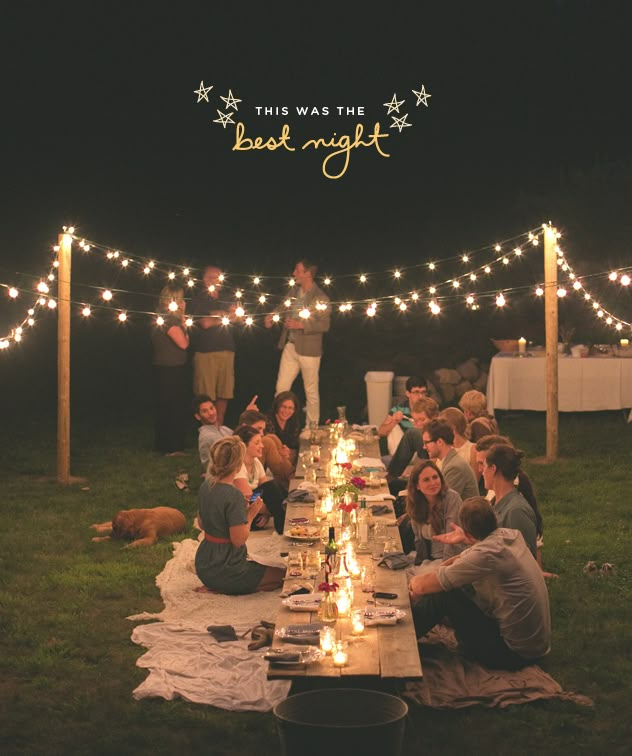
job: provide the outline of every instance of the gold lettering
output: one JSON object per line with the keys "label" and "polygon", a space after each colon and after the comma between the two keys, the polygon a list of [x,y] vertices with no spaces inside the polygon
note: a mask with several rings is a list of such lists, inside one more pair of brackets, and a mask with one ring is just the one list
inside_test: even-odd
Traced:
{"label": "gold lettering", "polygon": [[[322,170],[325,177],[335,180],[341,178],[345,173],[349,165],[351,150],[360,147],[370,147],[374,146],[379,154],[384,157],[389,157],[389,154],[382,151],[379,140],[383,138],[388,138],[389,134],[380,132],[380,125],[377,121],[368,142],[361,139],[364,129],[362,123],[356,124],[355,137],[352,143],[350,136],[344,135],[337,139],[332,138],[328,141],[322,138],[307,140],[302,147],[303,150],[309,147],[313,147],[317,149],[322,146],[327,148],[332,147],[339,148],[324,158],[322,165]],[[331,159],[344,154],[344,161],[341,168],[337,174],[332,174],[328,172],[327,165]]]}
{"label": "gold lettering", "polygon": [[289,151],[295,151],[295,148],[289,145],[290,137],[290,128],[288,124],[284,124],[282,128],[281,135],[278,140],[271,136],[264,142],[262,137],[257,137],[253,140],[244,136],[245,132],[245,125],[241,122],[236,123],[235,138],[235,143],[232,149],[233,151],[266,150],[274,151],[281,147]]}

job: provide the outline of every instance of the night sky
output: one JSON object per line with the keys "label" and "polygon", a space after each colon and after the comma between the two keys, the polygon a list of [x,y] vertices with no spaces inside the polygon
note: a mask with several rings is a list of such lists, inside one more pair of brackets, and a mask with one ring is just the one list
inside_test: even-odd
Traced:
{"label": "night sky", "polygon": [[[3,14],[3,213],[0,282],[14,282],[19,273],[40,275],[49,265],[50,251],[62,224],[74,224],[81,235],[137,255],[196,266],[215,261],[230,272],[289,274],[297,256],[308,255],[333,274],[387,269],[450,256],[519,234],[549,220],[563,229],[568,251],[586,274],[629,263],[632,146],[629,98],[632,69],[624,2],[565,2],[495,3],[391,3],[375,8],[364,3],[272,4],[126,2],[86,3],[17,2]],[[325,178],[320,167],[327,152],[285,151],[234,152],[235,127],[212,123],[229,89],[240,99],[238,116],[248,136],[279,137],[283,123],[289,123],[295,147],[307,139],[353,133],[359,121],[369,133],[378,120],[387,139],[388,160],[369,148],[352,150],[348,170],[338,181]],[[297,117],[295,106],[327,106],[332,113],[337,105],[363,107],[366,115]],[[383,105],[396,93],[413,126],[397,133]],[[289,107],[289,116],[257,116],[255,107]],[[105,272],[84,268],[77,274],[104,284]],[[207,102],[196,102],[200,80],[213,87]],[[415,107],[415,91],[425,85],[429,107]],[[138,288],[138,280],[130,275],[120,287]],[[2,306],[0,322],[4,328],[12,317]],[[528,283],[538,275],[529,268]]]}

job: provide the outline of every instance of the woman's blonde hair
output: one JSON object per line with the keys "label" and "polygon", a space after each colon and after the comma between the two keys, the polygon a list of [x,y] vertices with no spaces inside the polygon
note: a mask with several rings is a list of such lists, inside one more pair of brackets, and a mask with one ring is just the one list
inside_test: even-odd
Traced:
{"label": "woman's blonde hair", "polygon": [[238,471],[243,463],[246,450],[245,446],[241,440],[235,436],[229,436],[216,441],[210,449],[210,458],[207,469],[207,473],[212,483],[229,475],[234,472]]}
{"label": "woman's blonde hair", "polygon": [[162,312],[170,312],[169,305],[174,301],[179,305],[184,301],[184,289],[180,286],[171,284],[166,286],[161,290],[159,298],[158,309]]}
{"label": "woman's blonde hair", "polygon": [[477,390],[470,390],[463,394],[459,402],[459,406],[463,411],[468,410],[474,415],[478,417],[486,412],[486,398],[483,393]]}
{"label": "woman's blonde hair", "polygon": [[439,419],[443,419],[450,425],[451,425],[454,431],[461,436],[465,436],[467,427],[467,421],[462,411],[455,407],[450,407],[443,409],[439,415]]}

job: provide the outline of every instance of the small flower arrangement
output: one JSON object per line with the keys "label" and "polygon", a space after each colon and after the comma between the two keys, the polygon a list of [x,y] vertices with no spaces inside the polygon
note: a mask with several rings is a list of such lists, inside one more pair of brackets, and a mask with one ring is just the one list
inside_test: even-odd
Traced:
{"label": "small flower arrangement", "polygon": [[331,583],[327,582],[319,583],[318,590],[320,592],[329,593],[336,592],[339,588],[339,584],[335,582]]}
{"label": "small flower arrangement", "polygon": [[355,476],[350,479],[350,484],[354,485],[359,491],[363,491],[366,486],[366,482],[364,478],[357,476]]}

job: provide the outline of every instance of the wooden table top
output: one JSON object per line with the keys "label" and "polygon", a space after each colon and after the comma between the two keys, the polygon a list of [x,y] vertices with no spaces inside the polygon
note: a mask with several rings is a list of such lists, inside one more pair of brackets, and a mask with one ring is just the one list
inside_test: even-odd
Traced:
{"label": "wooden table top", "polygon": [[[420,679],[423,675],[408,593],[406,571],[379,567],[369,554],[357,553],[359,565],[375,567],[375,591],[396,593],[398,597],[390,602],[392,606],[405,612],[405,616],[394,625],[382,625],[366,627],[362,636],[351,635],[351,619],[339,618],[334,626],[338,637],[348,643],[348,664],[342,668],[334,667],[331,654],[305,666],[281,666],[269,664],[268,679],[284,679],[317,677],[340,678],[371,676],[386,679]],[[287,625],[318,622],[317,612],[304,612],[292,611],[280,603],[276,619],[277,629]],[[366,506],[379,503],[392,507],[390,514],[373,517],[374,523],[391,523],[387,530],[389,538],[393,538],[401,550],[401,544],[391,501],[385,499],[379,502],[369,501]],[[315,505],[288,505],[286,518],[306,517],[315,522],[319,499]],[[353,581],[354,591],[353,608],[364,608],[372,595],[361,591],[360,581]],[[320,541],[315,544],[292,542],[288,537],[288,548],[299,548],[303,551],[324,549]],[[384,485],[379,488],[366,489],[367,496],[388,495],[388,488]],[[373,448],[361,450],[366,456],[379,457],[376,441]],[[286,645],[288,641],[281,641],[276,637],[272,648]],[[287,577],[285,585],[286,589],[298,579]],[[323,578],[323,572],[313,582],[315,589]],[[324,487],[327,481],[318,479],[317,484]],[[301,481],[294,479],[292,488],[296,487]]]}

